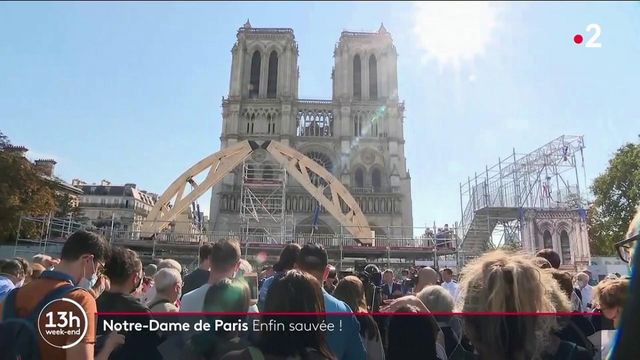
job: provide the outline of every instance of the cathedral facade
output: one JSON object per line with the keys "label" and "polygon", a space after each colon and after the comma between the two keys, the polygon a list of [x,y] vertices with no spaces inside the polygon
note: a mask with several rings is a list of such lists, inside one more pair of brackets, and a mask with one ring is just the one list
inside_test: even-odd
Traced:
{"label": "cathedral facade", "polygon": [[[398,96],[397,53],[390,34],[382,24],[378,32],[342,32],[334,51],[335,64],[332,71],[333,91],[331,99],[299,99],[298,94],[299,70],[298,65],[298,46],[292,29],[274,28],[253,28],[248,21],[237,33],[237,40],[232,49],[232,61],[228,96],[222,100],[222,120],[221,145],[223,149],[243,140],[263,141],[274,140],[294,148],[330,171],[351,193],[358,202],[376,236],[412,237],[411,179],[406,166],[405,143],[403,131],[404,107]],[[284,186],[283,207],[296,233],[337,234],[344,232],[339,223],[326,211],[316,211],[317,203],[311,195],[289,178]],[[243,200],[243,169],[237,169],[214,188],[211,201],[211,229],[215,232],[234,232],[242,225],[241,211]],[[267,156],[253,156],[248,166],[253,177],[274,178],[273,172],[279,165]]]}

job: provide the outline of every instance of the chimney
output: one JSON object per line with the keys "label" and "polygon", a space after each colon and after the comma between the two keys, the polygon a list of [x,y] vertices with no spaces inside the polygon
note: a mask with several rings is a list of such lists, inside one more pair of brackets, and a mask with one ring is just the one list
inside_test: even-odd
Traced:
{"label": "chimney", "polygon": [[123,186],[125,186],[125,188],[129,188],[136,189],[137,185],[134,183],[127,183]]}
{"label": "chimney", "polygon": [[11,153],[19,155],[24,157],[28,150],[26,147],[22,146],[17,146],[11,145],[10,146],[6,146],[3,150],[8,152]]}
{"label": "chimney", "polygon": [[105,179],[102,179],[100,185],[103,186],[110,186],[111,184],[111,182]]}
{"label": "chimney", "polygon": [[57,163],[55,160],[51,159],[37,159],[39,160],[35,160],[35,169],[44,175],[50,177],[52,177],[54,172],[54,168]]}

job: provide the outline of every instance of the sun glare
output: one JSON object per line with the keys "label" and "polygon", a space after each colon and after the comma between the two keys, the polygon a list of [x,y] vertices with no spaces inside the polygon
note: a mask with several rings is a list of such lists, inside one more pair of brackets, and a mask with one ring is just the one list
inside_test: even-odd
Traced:
{"label": "sun glare", "polygon": [[419,47],[426,51],[427,59],[436,59],[442,66],[451,65],[456,67],[465,62],[470,62],[476,57],[484,53],[491,38],[493,30],[496,25],[496,6],[488,2],[439,2],[420,2],[415,4],[416,9],[414,21],[415,25],[414,29],[417,34]]}

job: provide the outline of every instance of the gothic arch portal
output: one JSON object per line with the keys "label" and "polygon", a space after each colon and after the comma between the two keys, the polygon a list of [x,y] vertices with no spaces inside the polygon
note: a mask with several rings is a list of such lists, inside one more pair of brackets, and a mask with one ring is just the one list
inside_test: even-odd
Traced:
{"label": "gothic arch portal", "polygon": [[[254,150],[262,148],[269,152],[277,162],[286,168],[288,173],[318,201],[359,243],[368,245],[372,243],[373,234],[364,215],[357,202],[341,182],[326,169],[311,159],[294,149],[276,141],[267,141],[260,145],[255,142],[246,140],[226,148],[207,157],[195,164],[176,179],[159,198],[155,205],[142,225],[142,236],[153,236],[164,229],[184,211],[198,198],[218,183],[228,174],[252,154]],[[202,183],[197,183],[192,179],[206,170],[207,174]],[[321,178],[324,186],[317,186],[311,181],[314,176]],[[191,190],[185,195],[186,184],[190,184]]]}

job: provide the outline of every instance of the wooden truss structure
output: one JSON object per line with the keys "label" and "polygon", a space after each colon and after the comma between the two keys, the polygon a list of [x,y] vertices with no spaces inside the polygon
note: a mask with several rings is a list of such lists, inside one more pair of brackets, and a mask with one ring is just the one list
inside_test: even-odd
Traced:
{"label": "wooden truss structure", "polygon": [[[188,209],[191,203],[213,187],[235,168],[251,155],[254,150],[262,148],[271,154],[276,161],[286,168],[288,173],[318,201],[320,205],[346,228],[356,241],[364,245],[371,245],[374,237],[366,219],[357,202],[343,184],[327,170],[313,160],[296,150],[277,141],[267,141],[260,145],[253,141],[245,140],[213,154],[200,161],[186,171],[175,180],[160,197],[142,225],[142,235],[147,236],[152,236],[162,231],[183,212]],[[203,182],[198,184],[192,179],[204,172],[208,172]],[[187,184],[191,184],[191,191],[185,193]]]}

